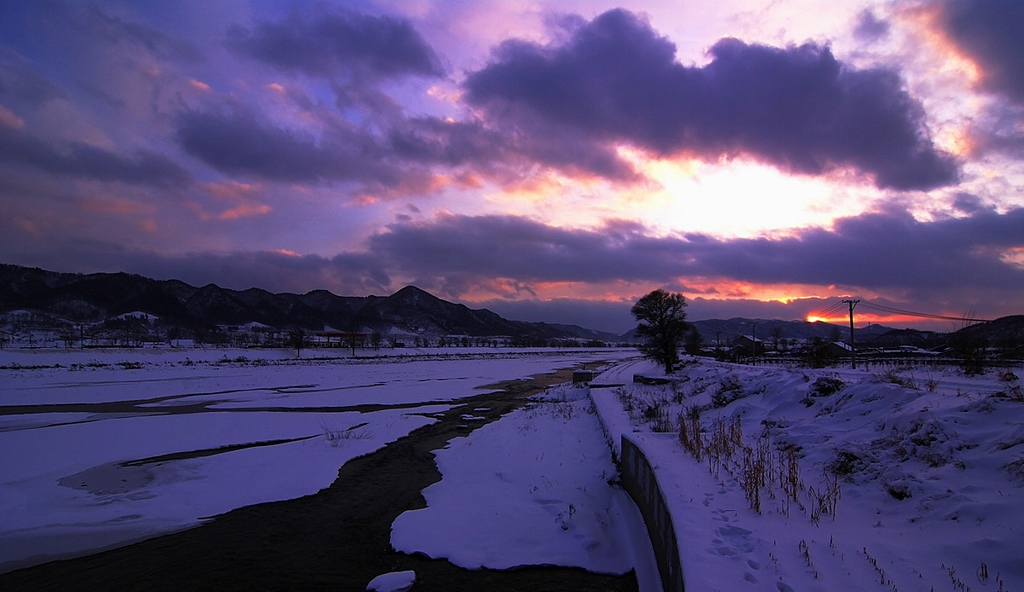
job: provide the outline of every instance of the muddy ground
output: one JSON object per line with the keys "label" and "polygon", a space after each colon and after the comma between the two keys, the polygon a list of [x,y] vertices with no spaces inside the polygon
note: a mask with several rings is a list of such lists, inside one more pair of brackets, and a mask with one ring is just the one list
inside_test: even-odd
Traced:
{"label": "muddy ground", "polygon": [[[198,527],[92,555],[66,560],[56,561],[0,575],[0,589],[7,590],[364,590],[371,578],[390,571],[414,570],[418,576],[413,590],[562,591],[622,591],[638,589],[634,575],[614,576],[595,574],[577,568],[531,567],[508,570],[467,570],[426,556],[399,553],[390,548],[390,527],[395,518],[404,511],[426,506],[420,491],[441,478],[430,450],[442,449],[450,439],[464,435],[525,404],[528,397],[571,378],[572,368],[492,386],[501,391],[462,399],[435,424],[424,427],[370,455],[351,460],[342,467],[334,484],[318,493],[297,499],[249,506],[223,514]],[[467,413],[486,419],[467,423],[459,417]]]}

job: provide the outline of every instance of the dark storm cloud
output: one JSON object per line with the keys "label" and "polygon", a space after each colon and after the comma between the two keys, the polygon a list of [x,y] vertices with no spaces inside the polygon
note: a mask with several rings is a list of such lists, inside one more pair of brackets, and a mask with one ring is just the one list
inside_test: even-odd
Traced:
{"label": "dark storm cloud", "polygon": [[489,309],[508,319],[530,319],[531,321],[558,324],[574,324],[586,328],[620,335],[636,327],[636,321],[629,312],[633,302],[600,301],[592,301],[573,299],[558,299],[541,301],[535,300],[502,300],[496,299],[476,303],[472,306]]}
{"label": "dark storm cloud", "polygon": [[940,24],[948,36],[980,66],[983,72],[983,83],[988,89],[1002,93],[1018,102],[1024,103],[1024,2],[1013,0],[945,0],[940,3]]}
{"label": "dark storm cloud", "polygon": [[298,256],[272,251],[221,253],[189,253],[172,255],[142,250],[134,250],[120,244],[101,241],[57,237],[28,254],[18,253],[15,247],[10,263],[41,267],[57,271],[79,273],[118,272],[134,273],[160,280],[179,280],[194,286],[201,286],[212,283],[230,289],[243,290],[255,287],[274,292],[304,293],[316,289],[326,289],[340,295],[375,293],[388,294],[393,291],[390,278],[382,268],[378,258],[368,253],[345,253],[329,258],[316,255]]}
{"label": "dark storm cloud", "polygon": [[[372,236],[367,247],[404,274],[436,277],[458,275],[476,278],[516,278],[525,282],[548,281],[573,281],[598,282],[616,278],[648,279],[664,277],[672,271],[663,267],[673,252],[670,242],[659,242],[641,235],[640,227],[631,225],[619,228],[612,224],[600,230],[563,230],[517,216],[469,216],[447,215],[427,224],[392,224],[385,232]],[[648,253],[650,257],[639,257],[639,253]]]}
{"label": "dark storm cloud", "polygon": [[223,111],[186,111],[178,115],[176,139],[186,152],[225,173],[250,175],[280,182],[310,182],[343,180],[376,181],[388,184],[396,182],[395,174],[379,160],[385,155],[375,139],[355,131],[328,130],[318,139],[308,133],[284,129],[262,120],[246,108],[237,106]]}
{"label": "dark storm cloud", "polygon": [[281,22],[260,22],[251,30],[237,26],[230,30],[228,44],[238,52],[282,70],[320,77],[352,76],[391,77],[407,75],[441,76],[443,71],[438,58],[432,49],[407,20],[389,16],[375,16],[346,11],[318,15],[310,20],[297,16]]}
{"label": "dark storm cloud", "polygon": [[303,293],[316,289],[325,289],[340,295],[391,292],[390,279],[380,267],[376,257],[365,253],[343,254],[330,258],[313,255],[297,256],[268,251],[222,254],[196,253],[177,256],[169,256],[152,253],[132,255],[126,258],[123,268],[127,271],[146,274],[143,270],[158,269],[161,278],[182,280],[197,286],[214,283],[222,287],[241,290],[256,287],[273,292]]}
{"label": "dark storm cloud", "polygon": [[527,284],[548,281],[609,282],[614,280],[663,282],[674,277],[692,276],[752,282],[851,286],[876,289],[891,288],[952,289],[959,287],[1024,289],[1024,270],[1000,259],[1002,252],[1024,246],[1024,208],[1002,215],[989,211],[967,218],[922,223],[903,213],[881,213],[837,220],[833,230],[813,229],[785,239],[720,239],[704,235],[659,238],[648,236],[641,226],[620,221],[595,230],[560,229],[515,216],[446,216],[428,224],[396,224],[371,238],[368,247],[393,273],[427,278],[459,277],[463,283],[473,278],[510,278]]}
{"label": "dark storm cloud", "polygon": [[1024,270],[1001,260],[999,255],[1006,250],[1023,246],[1024,209],[1016,209],[1004,215],[989,211],[967,218],[954,218],[927,223],[917,221],[905,212],[877,213],[836,220],[833,230],[818,229],[808,230],[792,238],[774,240],[760,239],[717,241],[696,256],[707,272],[717,271],[721,276],[754,281],[855,286],[878,289],[888,288],[951,289],[962,287],[1024,289]]}
{"label": "dark storm cloud", "polygon": [[848,166],[874,176],[877,186],[902,190],[935,188],[957,181],[957,163],[934,147],[924,126],[924,110],[906,92],[897,73],[881,69],[857,70],[839,63],[827,47],[809,44],[781,49],[724,38],[710,49],[711,63],[702,67],[687,67],[675,62],[675,46],[638,17],[624,10],[612,10],[579,28],[566,44],[552,48],[521,41],[506,41],[494,51],[492,63],[466,78],[467,101],[525,136],[523,146],[556,167],[566,164],[555,155],[573,155],[580,145],[590,145],[580,168],[615,179],[628,174],[628,168],[610,152],[615,143],[628,143],[661,155],[687,153],[711,160],[743,154],[792,172],[817,175]]}
{"label": "dark storm cloud", "polygon": [[22,131],[0,126],[0,163],[26,165],[45,172],[101,181],[112,181],[143,185],[176,186],[187,184],[192,179],[188,172],[168,157],[149,150],[139,150],[130,156],[123,156],[105,149],[82,143],[74,142],[65,147],[57,147]]}
{"label": "dark storm cloud", "polygon": [[281,128],[245,106],[235,104],[222,109],[203,111],[193,110],[180,113],[177,118],[176,140],[187,153],[224,173],[248,175],[278,182],[353,182],[362,184],[364,193],[386,193],[393,188],[422,188],[429,185],[433,166],[445,167],[456,175],[463,169],[482,174],[494,174],[523,159],[507,148],[502,133],[487,129],[480,121],[448,121],[433,117],[384,119],[385,130],[369,130],[322,120],[317,137],[309,132]]}
{"label": "dark storm cloud", "polygon": [[497,132],[487,129],[478,121],[447,121],[433,117],[419,117],[396,123],[395,127],[387,132],[387,140],[391,150],[402,159],[415,162],[456,166],[469,163],[486,165],[490,162],[509,157],[504,146],[504,136]]}
{"label": "dark storm cloud", "polygon": [[255,287],[274,292],[304,293],[316,289],[326,289],[340,295],[380,292],[390,293],[390,279],[377,265],[377,260],[369,254],[344,254],[329,258],[313,255],[296,256],[270,251],[223,253],[195,253],[173,256],[154,253],[125,253],[120,256],[121,262],[119,269],[161,279],[178,279],[195,286],[213,283],[226,288],[243,290]]}
{"label": "dark storm cloud", "polygon": [[974,214],[991,209],[986,206],[981,198],[975,195],[967,193],[959,193],[954,197],[953,207],[960,212],[968,214]]}
{"label": "dark storm cloud", "polygon": [[936,20],[943,33],[970,59],[976,63],[981,74],[979,87],[1002,96],[1003,100],[991,102],[974,120],[973,141],[975,149],[980,153],[989,150],[1019,159],[1024,155],[1024,136],[1021,125],[1021,109],[1024,105],[1024,16],[1024,2],[983,0],[944,0],[938,4],[938,16]]}
{"label": "dark storm cloud", "polygon": [[[780,239],[721,239],[704,235],[653,238],[642,225],[616,220],[599,229],[561,229],[516,216],[444,216],[430,223],[399,223],[370,238],[361,250],[343,252],[331,258],[309,255],[300,257],[271,251],[222,254],[199,253],[173,256],[131,250],[121,245],[75,240],[57,240],[22,263],[67,271],[127,271],[163,279],[180,279],[196,286],[211,283],[240,290],[255,286],[274,291],[304,292],[322,287],[338,294],[390,293],[401,287],[395,280],[412,283],[454,301],[468,292],[492,289],[499,280],[504,298],[523,299],[540,283],[572,281],[590,283],[634,282],[694,293],[679,282],[688,277],[703,277],[728,287],[728,282],[833,285],[849,290],[886,290],[915,295],[916,301],[942,300],[934,309],[961,307],[982,295],[986,303],[1013,309],[1015,296],[1024,291],[1024,269],[1000,258],[1006,252],[1024,247],[1024,208],[1001,214],[987,209],[969,217],[920,223],[904,212],[877,213],[838,220],[832,230],[815,229]],[[627,304],[618,310],[615,303],[584,304],[572,315],[573,300],[551,303],[551,312],[542,314],[540,306],[498,300],[486,305],[507,315],[566,322],[617,332],[628,330]],[[760,315],[767,317],[797,318],[824,307],[806,301],[791,305],[730,300],[725,302],[698,297],[690,301],[693,318]],[[715,298],[729,295],[710,290],[703,296]]]}

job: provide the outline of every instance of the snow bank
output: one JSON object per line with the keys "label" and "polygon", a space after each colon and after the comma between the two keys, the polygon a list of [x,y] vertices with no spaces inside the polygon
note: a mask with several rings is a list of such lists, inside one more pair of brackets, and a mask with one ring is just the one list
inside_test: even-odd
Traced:
{"label": "snow bank", "polygon": [[412,588],[416,578],[414,571],[402,571],[398,572],[390,572],[376,577],[367,585],[366,590],[376,592],[406,592]]}
{"label": "snow bank", "polygon": [[622,491],[608,486],[616,471],[585,390],[562,387],[551,390],[551,396],[479,429],[436,452],[438,467],[444,478],[423,491],[428,507],[403,513],[392,525],[392,545],[397,551],[425,553],[432,557],[443,557],[462,567],[504,569],[518,566],[549,564],[580,567],[596,572],[621,574],[633,569],[633,556],[622,541],[628,541],[615,497],[624,495]]}
{"label": "snow bank", "polygon": [[[1024,401],[1016,394],[1020,382],[997,372],[981,378],[966,378],[954,372],[869,371],[756,368],[703,361],[687,365],[662,386],[632,384],[632,373],[657,374],[657,369],[642,362],[621,366],[594,379],[597,383],[625,383],[619,389],[594,391],[595,402],[611,438],[628,431],[654,466],[673,518],[688,588],[714,590],[836,590],[1021,589],[1024,585],[1024,567],[1019,550],[1024,542],[1024,428]],[[691,449],[702,450],[700,460],[683,448],[679,422],[687,422]]]}

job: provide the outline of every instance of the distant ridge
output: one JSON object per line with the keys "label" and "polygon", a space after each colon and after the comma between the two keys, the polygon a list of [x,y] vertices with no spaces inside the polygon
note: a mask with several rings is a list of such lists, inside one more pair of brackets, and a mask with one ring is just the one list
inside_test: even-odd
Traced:
{"label": "distant ridge", "polygon": [[[850,333],[848,325],[794,320],[732,318],[727,320],[717,319],[690,321],[699,332],[706,346],[728,346],[738,337],[758,338],[771,350],[777,345],[787,345],[792,339],[798,342],[825,341],[849,341]],[[855,327],[856,344],[869,347],[891,347],[910,346],[929,349],[947,345],[953,336],[968,336],[987,342],[992,345],[1024,343],[1024,315],[1014,315],[965,327],[949,333],[912,329],[897,329],[877,324]],[[634,337],[632,331],[624,336],[624,340],[630,340]]]}
{"label": "distant ridge", "polygon": [[[0,263],[0,315],[23,309],[49,319],[54,324],[97,325],[123,315],[144,314],[154,318],[159,327],[216,332],[222,327],[255,324],[279,330],[299,328],[309,331],[325,330],[430,336],[507,337],[526,342],[566,339],[615,343],[635,341],[635,330],[620,336],[574,325],[508,320],[489,310],[468,308],[439,298],[415,286],[406,286],[389,296],[343,297],[321,289],[301,294],[269,292],[261,289],[232,290],[210,284],[197,288],[178,280],[157,280],[127,273],[74,274]],[[734,318],[691,321],[707,346],[728,345],[738,336],[755,337],[771,347],[776,340],[849,340],[849,325],[791,320]],[[964,335],[996,345],[1024,343],[1024,315],[1014,315],[967,327],[952,333],[893,328],[875,324],[856,328],[857,344],[888,347],[905,346],[932,348],[946,344],[952,335]]]}
{"label": "distant ridge", "polygon": [[528,340],[577,339],[616,342],[620,336],[577,326],[507,320],[488,309],[473,309],[443,300],[415,286],[407,286],[388,296],[338,296],[325,290],[315,290],[305,294],[273,293],[256,288],[238,291],[211,284],[195,287],[177,280],[156,280],[128,273],[72,274],[5,264],[0,264],[0,313],[27,310],[53,317],[54,321],[69,323],[98,323],[127,314],[143,313],[157,318],[161,326],[213,330],[225,326],[238,326],[254,323],[277,329],[300,328],[309,331],[332,329],[337,331],[399,333],[429,336],[462,335],[472,337],[502,336]]}
{"label": "distant ridge", "polygon": [[[772,319],[731,318],[726,320],[715,319],[695,321],[691,322],[701,333],[706,343],[714,343],[716,338],[730,341],[739,336],[754,337],[765,342],[770,342],[776,339],[787,339],[810,340],[816,338],[828,341],[849,339],[849,326],[828,323],[820,321],[813,322],[797,320],[787,321]],[[890,327],[874,324],[862,328],[855,328],[857,340],[867,340],[894,330]]]}

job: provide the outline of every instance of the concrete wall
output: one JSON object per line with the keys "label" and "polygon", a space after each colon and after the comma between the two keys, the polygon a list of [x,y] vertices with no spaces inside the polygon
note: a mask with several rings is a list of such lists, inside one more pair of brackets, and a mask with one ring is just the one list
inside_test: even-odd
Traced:
{"label": "concrete wall", "polygon": [[673,524],[662,492],[649,462],[637,444],[623,434],[621,441],[621,479],[623,488],[632,498],[639,508],[644,518],[655,552],[664,592],[684,592],[685,588],[677,540]]}

